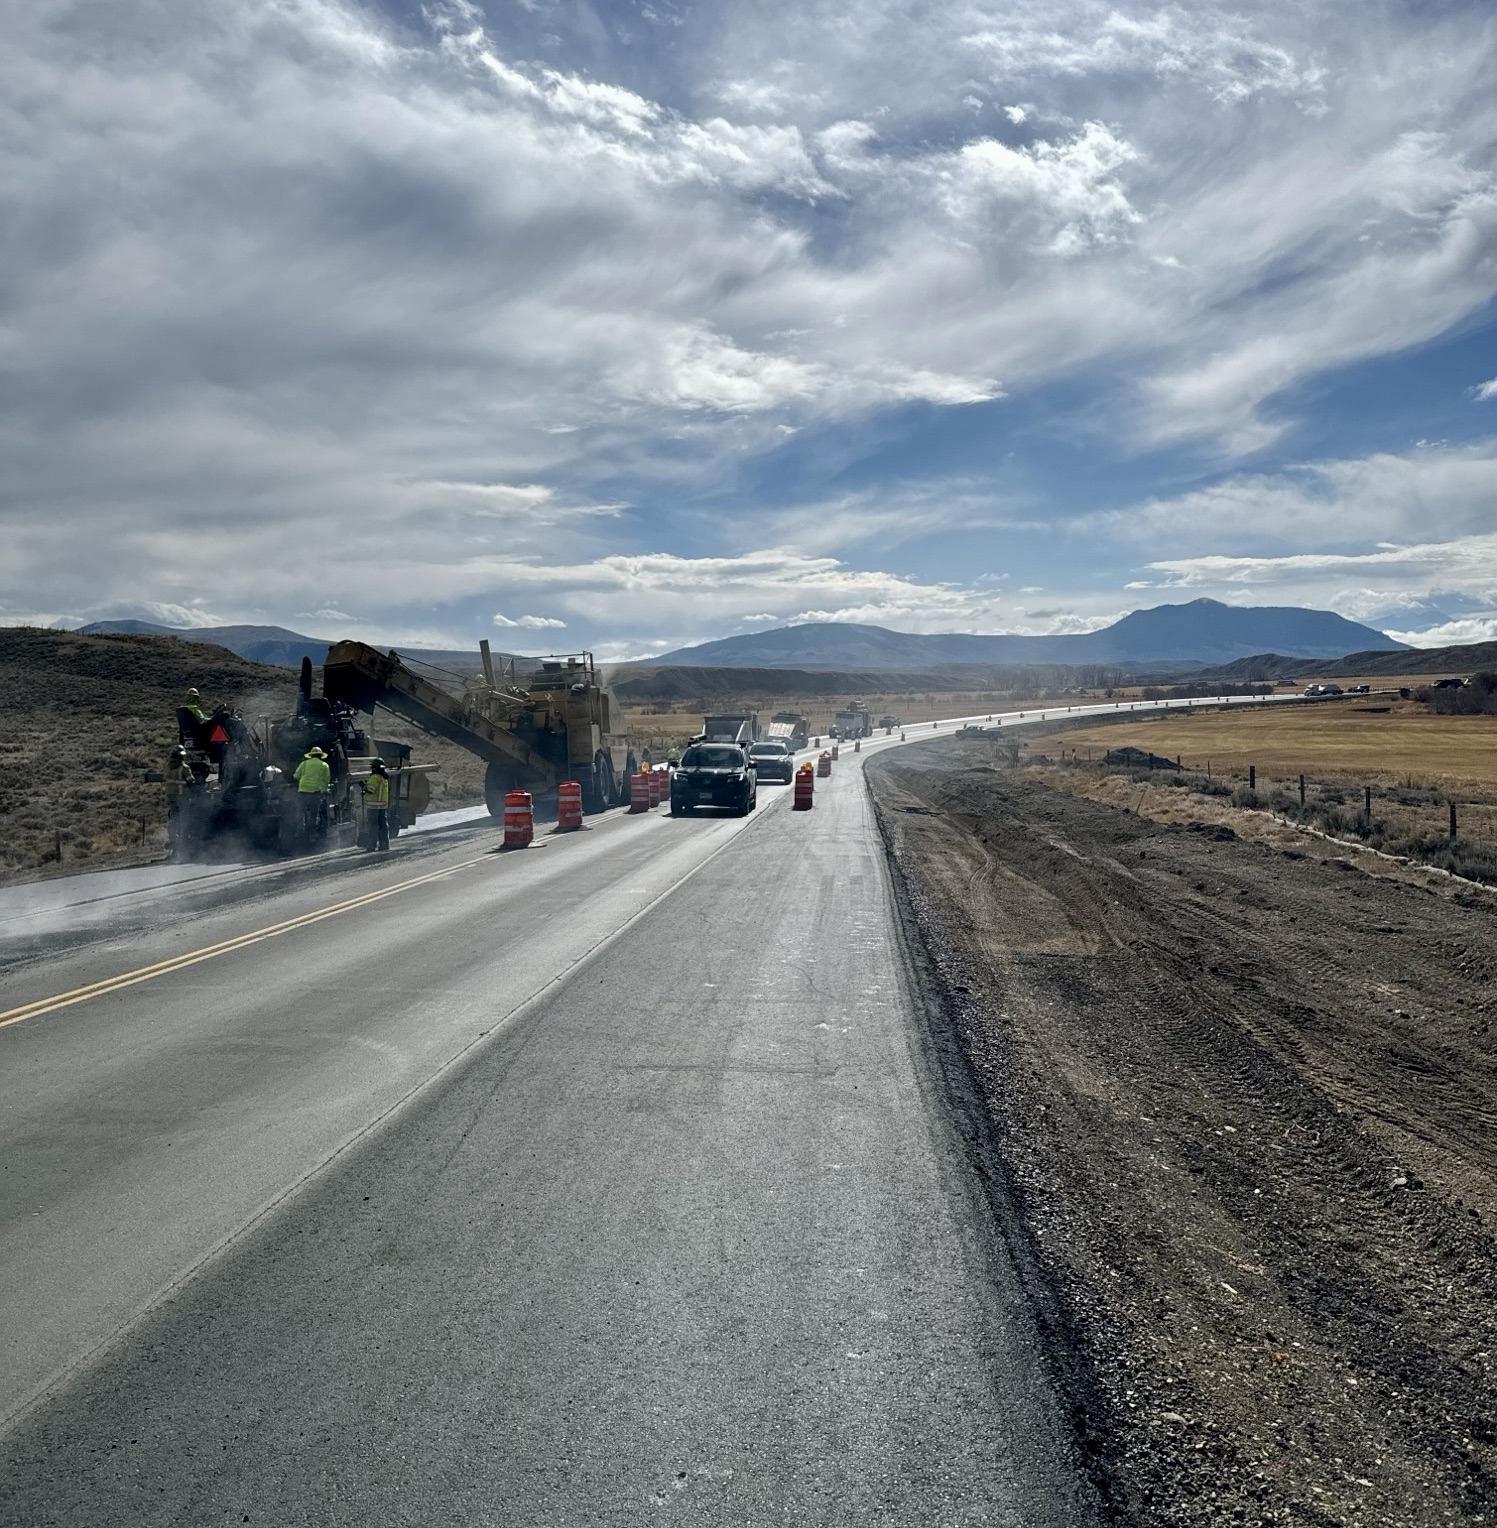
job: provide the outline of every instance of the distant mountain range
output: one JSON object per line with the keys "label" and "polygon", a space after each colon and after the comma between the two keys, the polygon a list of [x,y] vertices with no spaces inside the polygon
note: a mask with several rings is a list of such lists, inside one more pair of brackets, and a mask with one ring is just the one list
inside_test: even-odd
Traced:
{"label": "distant mountain range", "polygon": [[[188,641],[216,644],[247,660],[299,670],[303,656],[309,656],[315,668],[321,667],[331,642],[275,626],[241,625],[184,629],[167,627],[133,619],[94,622],[79,628],[85,634],[128,633],[172,637]],[[400,647],[400,656],[437,667],[451,669],[467,677],[480,672],[481,660],[478,650],[460,651]],[[496,650],[493,655],[497,663],[504,657]]]}
{"label": "distant mountain range", "polygon": [[718,640],[674,651],[649,661],[653,667],[666,665],[763,668],[904,670],[939,668],[948,664],[1166,664],[1216,665],[1271,652],[1294,658],[1327,659],[1355,651],[1400,651],[1407,647],[1383,633],[1330,612],[1291,607],[1236,607],[1205,598],[1181,605],[1165,605],[1131,613],[1105,629],[1085,634],[1046,636],[900,633],[880,627],[842,623],[811,623]]}

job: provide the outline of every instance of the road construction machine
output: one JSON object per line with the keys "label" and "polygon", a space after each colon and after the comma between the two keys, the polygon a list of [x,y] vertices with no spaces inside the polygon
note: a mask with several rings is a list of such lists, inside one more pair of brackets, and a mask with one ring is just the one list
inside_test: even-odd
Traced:
{"label": "road construction machine", "polygon": [[538,666],[521,681],[517,664],[527,660],[510,660],[505,673],[497,674],[487,642],[480,643],[484,673],[460,695],[415,672],[394,651],[386,653],[360,642],[344,641],[330,647],[324,666],[324,693],[335,702],[361,713],[381,705],[427,732],[455,743],[486,761],[485,796],[490,815],[502,820],[504,793],[517,788],[539,796],[553,793],[559,781],[574,780],[581,784],[583,810],[592,814],[624,802],[636,761],[621,731],[614,731],[622,717],[602,684],[590,652],[533,660]]}
{"label": "road construction machine", "polygon": [[[172,791],[169,823],[174,854],[183,860],[208,860],[243,854],[289,855],[354,843],[362,827],[362,786],[375,756],[383,758],[390,776],[389,832],[411,827],[430,800],[430,788],[425,769],[412,765],[410,746],[390,741],[371,741],[349,706],[326,694],[314,697],[312,662],[302,660],[296,706],[290,718],[247,721],[232,707],[222,704],[204,719],[185,706],[177,712],[181,758],[169,760],[166,772],[146,777],[167,780]],[[331,781],[313,822],[305,812],[293,777],[297,765],[314,748],[322,749]]]}

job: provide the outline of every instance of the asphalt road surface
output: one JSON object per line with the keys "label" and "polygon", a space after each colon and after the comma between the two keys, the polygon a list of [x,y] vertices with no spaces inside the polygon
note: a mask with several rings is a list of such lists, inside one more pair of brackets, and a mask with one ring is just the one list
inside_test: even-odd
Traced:
{"label": "asphalt road surface", "polygon": [[0,971],[0,1411],[7,1417],[0,1522],[35,1524],[631,1523],[661,1516],[692,1523],[1087,1524],[1093,1511],[1047,1381],[1025,1298],[963,1159],[926,1051],[857,756],[845,752],[811,814],[791,813],[786,787],[765,787],[749,820],[612,815],[521,853],[497,854],[492,830],[404,841],[388,859],[345,858],[199,883],[89,936]]}

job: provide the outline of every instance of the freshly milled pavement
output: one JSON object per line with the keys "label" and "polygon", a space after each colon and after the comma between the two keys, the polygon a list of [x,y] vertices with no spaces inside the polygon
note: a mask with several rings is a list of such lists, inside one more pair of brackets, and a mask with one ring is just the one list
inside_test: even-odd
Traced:
{"label": "freshly milled pavement", "polygon": [[[124,1326],[125,1333],[60,1382],[0,1440],[0,1521],[9,1524],[782,1524],[1083,1525],[1093,1521],[1020,1290],[957,1145],[924,1050],[858,759],[845,756],[808,815],[767,787],[750,822],[612,818],[583,840],[471,865],[427,886],[170,976],[0,1032],[5,1069],[0,1285],[15,1355],[34,1384]],[[274,1206],[138,1320],[132,1313],[263,1202]],[[370,870],[391,880],[445,863],[433,856]],[[341,1154],[287,1195],[298,1161],[313,1166],[348,1141]],[[67,1350],[70,1318],[95,1325]],[[221,927],[192,926],[193,941],[225,937]],[[253,928],[254,906],[222,914]],[[105,957],[79,955],[79,980]]]}

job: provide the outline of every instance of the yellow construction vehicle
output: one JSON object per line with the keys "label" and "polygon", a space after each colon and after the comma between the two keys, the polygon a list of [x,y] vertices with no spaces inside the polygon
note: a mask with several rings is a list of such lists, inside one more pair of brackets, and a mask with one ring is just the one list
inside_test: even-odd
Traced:
{"label": "yellow construction vehicle", "polygon": [[624,802],[635,761],[624,736],[614,730],[616,711],[590,653],[545,658],[522,684],[512,661],[502,683],[496,673],[487,641],[480,644],[484,674],[459,697],[408,667],[395,652],[384,653],[364,643],[345,641],[331,646],[324,664],[323,694],[360,712],[382,705],[427,732],[456,743],[486,761],[485,796],[490,815],[502,820],[504,792],[519,788],[537,795],[553,793],[558,782],[569,778],[582,785],[584,811],[597,812]]}

